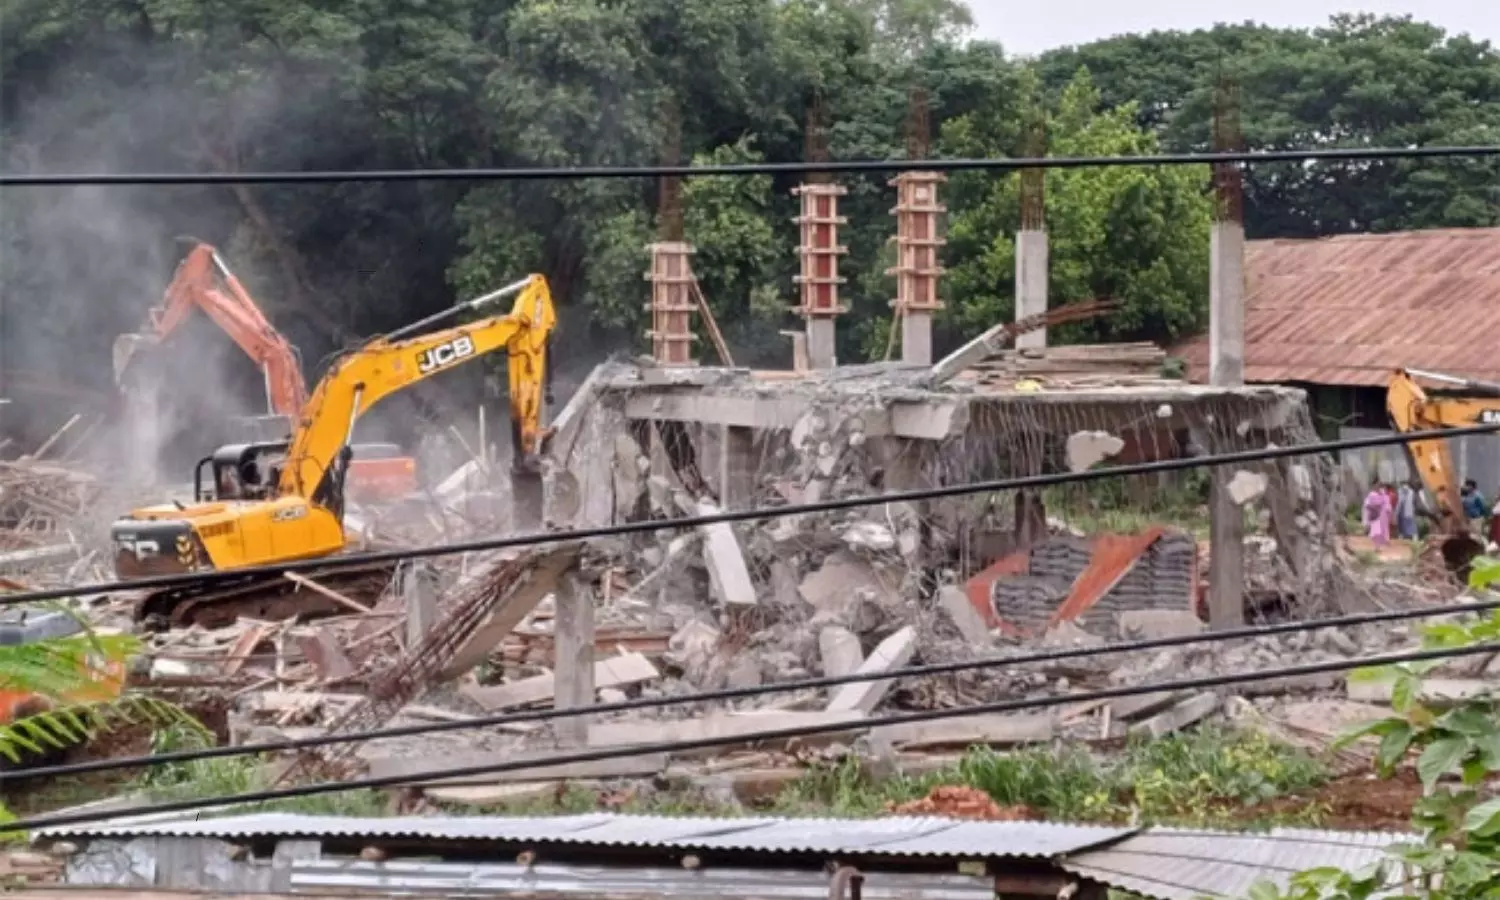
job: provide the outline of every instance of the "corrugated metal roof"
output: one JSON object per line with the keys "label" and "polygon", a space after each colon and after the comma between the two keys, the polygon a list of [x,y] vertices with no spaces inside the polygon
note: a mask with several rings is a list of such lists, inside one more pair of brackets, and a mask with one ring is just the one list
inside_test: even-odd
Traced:
{"label": "corrugated metal roof", "polygon": [[1159,900],[1193,900],[1200,897],[1245,897],[1256,880],[1266,879],[1284,888],[1291,875],[1308,869],[1329,866],[1355,872],[1384,858],[1386,846],[1414,839],[1408,835],[1366,832],[1340,832],[1277,828],[1265,834],[1236,834],[1164,828],[1153,828],[1108,846],[1071,855],[1059,863],[1065,871]]}
{"label": "corrugated metal roof", "polygon": [[[1435,230],[1373,235],[1352,235],[1310,240],[1272,240],[1247,242],[1245,258],[1246,289],[1245,380],[1257,383],[1292,382],[1356,386],[1383,386],[1394,368],[1423,368],[1479,379],[1500,380],[1500,363],[1485,338],[1500,329],[1500,228]],[[1206,334],[1182,343],[1170,352],[1185,359],[1192,380],[1206,381],[1209,343]]]}
{"label": "corrugated metal roof", "polygon": [[693,850],[725,850],[771,853],[800,852],[900,857],[927,856],[981,858],[1053,857],[1093,847],[1133,833],[1136,829],[1034,822],[968,822],[937,818],[892,818],[862,820],[758,818],[688,818],[620,815],[604,813],[547,817],[409,817],[365,818],[265,813],[233,817],[114,826],[104,823],[37,831],[38,836],[171,836],[237,839],[260,837],[336,837],[465,840]]}

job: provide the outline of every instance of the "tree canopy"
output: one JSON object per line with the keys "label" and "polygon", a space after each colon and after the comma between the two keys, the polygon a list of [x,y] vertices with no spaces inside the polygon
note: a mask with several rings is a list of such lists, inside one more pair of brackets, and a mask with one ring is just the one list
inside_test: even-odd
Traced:
{"label": "tree canopy", "polygon": [[[886,158],[906,155],[910,93],[924,92],[935,154],[1018,156],[1023,119],[1043,110],[1052,154],[1086,155],[1206,149],[1215,81],[1230,76],[1240,86],[1244,137],[1250,148],[1500,143],[1500,58],[1490,46],[1409,19],[1339,18],[1311,32],[1247,25],[1125,36],[1016,61],[995,44],[969,39],[970,12],[957,0],[329,0],[5,0],[0,20],[0,151],[6,171],[208,171],[653,164],[670,156],[696,163],[804,159],[810,107],[823,108],[832,159]],[[552,280],[569,349],[561,368],[587,368],[608,352],[643,348],[646,244],[662,235],[658,183],[619,180],[148,188],[14,188],[0,194],[4,371],[97,386],[108,382],[108,340],[137,326],[168,278],[184,233],[217,243],[276,323],[315,361],[356,337],[390,329],[535,270]],[[1113,295],[1126,306],[1107,326],[1073,329],[1077,338],[1173,338],[1206,320],[1207,171],[1189,168],[1054,170],[1045,177],[1054,302]],[[1259,167],[1247,177],[1247,225],[1253,237],[1495,224],[1500,216],[1493,160]],[[707,298],[742,362],[785,362],[790,350],[777,331],[795,323],[794,178],[688,178],[682,189],[683,224]],[[940,345],[949,345],[1011,315],[1017,176],[968,172],[942,188],[949,211]],[[841,359],[880,357],[889,320],[893,189],[877,176],[839,178],[847,188]]]}

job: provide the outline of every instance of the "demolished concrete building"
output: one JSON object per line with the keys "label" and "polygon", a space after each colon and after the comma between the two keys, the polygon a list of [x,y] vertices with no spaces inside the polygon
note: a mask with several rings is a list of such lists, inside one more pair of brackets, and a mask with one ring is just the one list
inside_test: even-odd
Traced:
{"label": "demolished concrete building", "polygon": [[[1192,385],[1147,374],[1093,374],[1073,379],[1027,374],[1046,367],[1049,350],[1008,351],[1001,361],[939,383],[932,367],[884,364],[795,373],[716,368],[603,366],[588,383],[593,398],[562,419],[554,443],[547,516],[551,526],[568,529],[729,509],[756,509],[1085,469],[1098,463],[1121,464],[1307,443],[1316,439],[1300,390],[1275,387],[1219,388]],[[829,624],[875,637],[905,623],[944,618],[962,629],[964,612],[929,617],[941,589],[959,586],[985,628],[1017,635],[1039,634],[1067,619],[1099,633],[1115,633],[1114,614],[1133,609],[1195,610],[1202,588],[1199,543],[1185,532],[1153,526],[1129,535],[1086,535],[1047,514],[1047,489],[942,498],[704,529],[702,567],[723,609],[775,608],[779,614],[761,619],[785,627],[787,610],[798,610],[802,663],[780,674],[801,672],[818,653],[816,626]],[[1308,459],[1243,466],[1238,497],[1266,518],[1277,552],[1262,562],[1275,573],[1247,573],[1308,608],[1337,601],[1331,550],[1338,525],[1327,460]],[[870,628],[872,612],[860,597],[888,610],[888,628]],[[1135,476],[1147,492],[1160,487],[1168,476]],[[1084,358],[1088,348],[1067,347],[1057,357]],[[648,562],[671,564],[652,546]],[[670,605],[667,579],[657,597]]]}

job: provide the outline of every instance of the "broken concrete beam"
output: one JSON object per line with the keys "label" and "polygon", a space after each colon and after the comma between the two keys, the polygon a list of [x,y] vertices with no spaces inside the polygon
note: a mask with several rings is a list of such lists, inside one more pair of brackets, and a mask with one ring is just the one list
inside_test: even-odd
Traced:
{"label": "broken concrete beam", "polygon": [[[653,721],[622,721],[590,725],[589,746],[596,747],[647,745],[661,742],[743,738],[745,744],[760,744],[755,735],[762,732],[814,726],[827,727],[829,731],[801,738],[774,741],[780,745],[814,746],[851,738],[863,728],[864,715],[856,711],[830,712],[805,712],[775,710],[717,714],[701,718],[667,722]],[[676,755],[717,755],[724,751],[723,745]]]}
{"label": "broken concrete beam", "polygon": [[445,681],[462,675],[484,660],[489,654],[543,598],[555,590],[563,572],[575,565],[582,546],[581,542],[571,541],[547,546],[499,552],[465,580],[464,585],[488,582],[499,586],[492,589],[499,593],[489,611],[440,671],[439,678]]}
{"label": "broken concrete beam", "polygon": [[[711,587],[721,603],[727,606],[756,606],[758,601],[740,545],[728,523],[716,523],[699,527],[703,538],[705,563],[710,575]],[[719,513],[718,507],[709,501],[699,500],[696,506],[696,515],[710,516]]]}
{"label": "broken concrete beam", "polygon": [[0,553],[0,568],[9,569],[23,569],[29,566],[69,559],[78,556],[78,547],[71,543],[62,543]]}
{"label": "broken concrete beam", "polygon": [[1131,736],[1141,735],[1158,738],[1174,732],[1200,721],[1215,712],[1220,707],[1220,697],[1213,693],[1202,693],[1176,704],[1170,708],[1144,721],[1131,725],[1127,732]]}
{"label": "broken concrete beam", "polygon": [[1067,438],[1065,447],[1069,469],[1074,472],[1086,471],[1100,462],[1121,452],[1124,447],[1124,440],[1114,435],[1100,431],[1082,431],[1072,434]]}
{"label": "broken concrete beam", "polygon": [[[549,673],[494,686],[465,686],[459,691],[488,710],[500,710],[536,704],[553,699],[556,689],[556,679],[554,674]],[[596,662],[593,667],[595,688],[612,688],[644,682],[659,677],[659,672],[646,657],[638,653],[626,653]]]}
{"label": "broken concrete beam", "polygon": [[[859,674],[874,674],[905,666],[911,660],[916,648],[916,630],[908,625],[888,637],[877,646],[857,670]],[[873,711],[894,684],[894,680],[883,680],[845,684],[836,691],[826,708],[826,712],[835,713],[857,711],[867,714]]]}
{"label": "broken concrete beam", "polygon": [[991,642],[990,631],[982,616],[974,607],[965,591],[955,586],[944,586],[939,589],[937,596],[938,604],[968,643],[979,646],[988,646]]}
{"label": "broken concrete beam", "polygon": [[907,723],[880,727],[872,730],[871,738],[902,750],[963,749],[974,746],[1004,747],[1052,740],[1055,722],[1050,714],[1013,715],[1007,714],[990,714],[971,717]]}
{"label": "broken concrete beam", "polygon": [[[600,760],[534,767],[453,778],[436,778],[413,781],[414,785],[436,784],[447,785],[485,785],[573,779],[651,777],[666,769],[668,758],[665,753],[643,753]],[[371,777],[420,777],[422,773],[442,769],[458,769],[534,761],[541,762],[556,756],[555,750],[520,753],[513,751],[484,751],[465,753],[444,753],[440,759],[414,754],[386,757],[374,757],[367,759]]]}
{"label": "broken concrete beam", "polygon": [[[1500,684],[1488,681],[1467,679],[1425,678],[1422,682],[1418,701],[1433,706],[1445,706],[1500,691]],[[1359,702],[1389,704],[1392,698],[1394,684],[1392,680],[1368,681],[1350,678],[1347,683],[1347,695],[1350,700]]]}
{"label": "broken concrete beam", "polygon": [[540,781],[509,784],[429,786],[423,789],[423,794],[430,800],[458,805],[493,806],[556,798],[564,787],[564,781]]}
{"label": "broken concrete beam", "polygon": [[1191,610],[1125,610],[1116,614],[1116,621],[1120,636],[1125,639],[1138,640],[1150,640],[1198,634],[1206,630],[1206,625]]}
{"label": "broken concrete beam", "polygon": [[1168,690],[1117,698],[1108,703],[1111,717],[1118,721],[1127,720],[1154,713],[1187,698],[1186,692]]}
{"label": "broken concrete beam", "polygon": [[822,628],[819,634],[819,645],[823,676],[828,677],[839,677],[853,673],[858,670],[864,659],[862,647],[858,637],[846,628],[840,626],[830,625]]}
{"label": "broken concrete beam", "polygon": [[[808,398],[787,396],[732,396],[698,388],[657,387],[633,392],[625,401],[625,414],[629,419],[685,422],[699,424],[716,424],[766,430],[792,430],[814,406]],[[888,410],[867,410],[862,413],[863,433],[868,437],[894,436],[922,440],[941,440],[964,429],[969,421],[967,400],[945,398],[936,400],[904,400],[892,402]]]}

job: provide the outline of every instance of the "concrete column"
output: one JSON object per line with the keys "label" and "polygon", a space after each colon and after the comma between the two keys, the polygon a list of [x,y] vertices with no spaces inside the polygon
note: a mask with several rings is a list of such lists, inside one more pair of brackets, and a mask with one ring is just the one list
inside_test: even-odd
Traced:
{"label": "concrete column", "polygon": [[[1243,264],[1244,240],[1243,224],[1232,221],[1215,221],[1211,229],[1210,339],[1209,382],[1216,387],[1236,387],[1244,384],[1244,304],[1245,290]],[[1233,628],[1244,624],[1244,521],[1242,508],[1235,504],[1225,486],[1233,474],[1226,466],[1212,472],[1210,492],[1210,565],[1209,608],[1211,625],[1216,628]]]}
{"label": "concrete column", "polygon": [[[1045,230],[1020,230],[1016,235],[1015,288],[1015,317],[1017,321],[1047,312],[1048,306],[1048,238]],[[1045,348],[1047,344],[1046,328],[1041,328],[1018,335],[1013,341],[1017,348]]]}
{"label": "concrete column", "polygon": [[813,369],[831,369],[837,367],[836,340],[836,329],[835,320],[831,318],[809,318],[806,323],[807,350],[809,367]]}
{"label": "concrete column", "polygon": [[897,205],[892,211],[897,220],[897,264],[885,273],[896,277],[897,296],[892,302],[895,324],[899,325],[902,335],[902,361],[911,364],[930,366],[933,362],[931,331],[932,315],[943,306],[938,299],[938,280],[944,270],[938,263],[939,248],[946,242],[940,236],[940,216],[947,210],[937,200],[938,185],[947,179],[942,174],[933,172],[904,172],[889,183],[897,188]]}
{"label": "concrete column", "polygon": [[[917,490],[930,486],[924,476],[921,443],[906,438],[885,438],[883,444],[884,490],[888,492],[903,492]],[[898,548],[907,563],[918,564],[921,559],[924,540],[923,520],[930,510],[927,503],[888,503],[887,508],[891,523],[896,527]]]}
{"label": "concrete column", "polygon": [[719,427],[718,486],[720,494],[720,507],[725,510],[750,508],[754,500],[756,463],[754,452],[754,431],[750,428],[724,425]]}
{"label": "concrete column", "polygon": [[797,250],[800,260],[800,272],[793,280],[799,285],[799,306],[795,309],[805,318],[809,366],[814,369],[830,369],[836,367],[836,316],[847,310],[839,304],[838,286],[846,280],[838,275],[838,259],[848,251],[838,240],[838,228],[848,220],[838,214],[838,198],[847,192],[844,187],[828,182],[814,181],[794,187],[791,192],[800,198],[801,213],[795,220],[800,228],[800,241]]}
{"label": "concrete column", "polygon": [[905,315],[902,325],[902,362],[931,366],[933,359],[931,327],[932,316],[925,312],[909,312]]}
{"label": "concrete column", "polygon": [[439,585],[438,574],[431,564],[424,561],[412,561],[400,567],[399,586],[406,613],[406,647],[410,649],[418,646],[438,620],[437,596]]}
{"label": "concrete column", "polygon": [[653,318],[649,333],[652,343],[652,356],[662,366],[689,366],[697,364],[690,354],[695,338],[691,326],[691,315],[698,310],[692,294],[694,278],[688,258],[694,251],[691,245],[680,242],[659,242],[647,246],[651,259],[651,269],[644,276],[651,284],[651,301],[647,308]]}
{"label": "concrete column", "polygon": [[[577,571],[569,571],[562,576],[555,594],[555,635],[554,648],[555,707],[559,709],[581,709],[594,705],[594,669],[595,613],[593,592]],[[587,743],[588,716],[576,716],[554,720],[554,732],[561,746],[581,747]]]}

